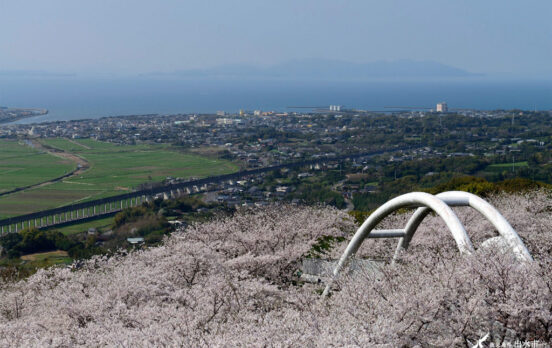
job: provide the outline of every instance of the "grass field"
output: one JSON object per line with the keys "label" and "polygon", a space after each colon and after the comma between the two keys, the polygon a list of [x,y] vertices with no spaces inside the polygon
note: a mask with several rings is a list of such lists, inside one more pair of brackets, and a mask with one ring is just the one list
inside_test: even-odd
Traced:
{"label": "grass field", "polygon": [[5,192],[18,187],[22,187],[31,185],[46,181],[63,175],[69,172],[75,168],[76,164],[68,160],[51,155],[35,149],[25,144],[16,141],[0,140],[0,193]]}
{"label": "grass field", "polygon": [[73,259],[69,257],[67,251],[57,250],[53,251],[31,254],[20,256],[20,260],[12,260],[12,262],[20,263],[23,268],[33,273],[36,269],[49,267],[53,266],[68,265],[72,263]]}
{"label": "grass field", "polygon": [[72,265],[73,259],[69,257],[66,251],[58,250],[53,251],[24,255],[19,258],[0,258],[0,268],[5,267],[9,269],[15,266],[17,270],[11,275],[16,279],[22,279],[30,275],[35,273],[38,269],[51,267],[54,266]]}
{"label": "grass field", "polygon": [[83,233],[87,231],[91,227],[105,231],[109,230],[113,224],[114,217],[109,217],[107,218],[99,219],[78,224],[69,225],[69,226],[60,227],[52,228],[61,232],[65,235],[71,235],[79,233]]}
{"label": "grass field", "polygon": [[[492,164],[488,166],[485,170],[485,171],[492,172],[499,172],[511,170],[513,166],[511,162],[510,163],[506,163]],[[525,161],[520,161],[522,162],[515,162],[514,164],[515,168],[527,167],[529,162]]]}
{"label": "grass field", "polygon": [[[61,250],[57,250],[55,251],[45,252],[39,253],[29,254],[21,256],[21,259],[25,261],[44,261],[48,259],[55,260],[61,260],[62,262],[69,261],[72,259],[68,257],[68,252]],[[60,262],[55,262],[58,263]]]}
{"label": "grass field", "polygon": [[[233,172],[238,169],[237,165],[225,160],[214,159],[194,154],[183,153],[167,145],[119,145],[86,139],[72,140],[60,138],[54,139],[41,139],[43,144],[70,152],[83,158],[89,162],[90,168],[79,176],[68,178],[60,182],[6,196],[0,198],[0,218],[28,213],[78,202],[100,198],[127,192],[148,181],[159,182],[169,176],[182,178],[211,176]],[[35,173],[34,179],[42,178],[43,171],[36,168],[29,171],[30,178]]]}

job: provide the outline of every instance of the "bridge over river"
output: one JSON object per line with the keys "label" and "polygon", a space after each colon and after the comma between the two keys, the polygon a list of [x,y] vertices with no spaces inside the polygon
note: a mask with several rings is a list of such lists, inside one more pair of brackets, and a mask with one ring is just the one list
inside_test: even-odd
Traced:
{"label": "bridge over river", "polygon": [[165,199],[182,195],[191,192],[196,188],[209,184],[214,184],[281,169],[301,167],[332,162],[340,162],[353,159],[368,158],[388,152],[404,150],[406,148],[397,148],[392,150],[378,151],[333,157],[323,157],[315,159],[249,170],[241,171],[235,173],[215,176],[178,183],[165,185],[109,197],[60,207],[8,218],[0,220],[0,234],[17,232],[25,228],[44,228],[109,216],[129,207],[134,207],[161,195]]}

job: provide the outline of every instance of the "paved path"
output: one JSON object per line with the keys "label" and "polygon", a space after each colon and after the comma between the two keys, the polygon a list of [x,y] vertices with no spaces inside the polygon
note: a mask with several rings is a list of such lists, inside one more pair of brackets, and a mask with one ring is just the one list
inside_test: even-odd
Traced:
{"label": "paved path", "polygon": [[[354,210],[354,205],[351,200],[345,197],[343,197],[346,204],[346,209],[345,207],[344,211],[349,212]],[[343,186],[346,181],[346,179],[344,180],[342,180],[332,186],[331,190],[338,192],[338,193],[341,192],[339,188]]]}

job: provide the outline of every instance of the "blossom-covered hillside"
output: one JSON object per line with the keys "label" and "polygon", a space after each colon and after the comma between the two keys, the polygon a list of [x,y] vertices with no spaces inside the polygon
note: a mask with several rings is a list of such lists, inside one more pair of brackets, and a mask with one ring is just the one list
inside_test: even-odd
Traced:
{"label": "blossom-covered hillside", "polygon": [[[194,226],[173,234],[162,246],[115,257],[93,259],[78,270],[58,269],[43,270],[21,282],[2,284],[0,291],[0,346],[93,346],[145,347],[150,346],[324,346],[369,346],[398,347],[421,346],[464,347],[488,333],[493,341],[533,340],[550,341],[552,337],[552,272],[550,267],[552,244],[552,202],[546,192],[535,192],[522,195],[493,197],[492,202],[506,217],[523,238],[536,260],[533,264],[520,264],[508,253],[499,253],[481,248],[474,256],[461,257],[448,231],[438,217],[428,217],[397,265],[385,265],[379,273],[357,273],[339,280],[330,298],[322,299],[319,294],[323,284],[303,284],[297,276],[302,256],[313,254],[311,248],[323,236],[346,237],[345,241],[334,246],[327,256],[338,258],[356,227],[348,214],[329,208],[277,206],[262,210],[240,212],[231,218],[222,218]],[[476,247],[497,232],[475,212],[465,208],[457,210]],[[360,256],[390,260],[397,240],[368,240],[361,249]],[[383,223],[398,228],[402,227],[409,214],[392,216]]]}

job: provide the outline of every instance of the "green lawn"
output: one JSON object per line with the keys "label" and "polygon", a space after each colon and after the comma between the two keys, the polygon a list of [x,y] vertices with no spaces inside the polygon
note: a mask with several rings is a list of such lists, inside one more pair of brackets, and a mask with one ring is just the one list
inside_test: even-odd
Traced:
{"label": "green lawn", "polygon": [[69,172],[75,168],[75,163],[37,150],[25,144],[16,141],[0,140],[0,193],[19,187],[27,186],[46,181],[63,175]]}
{"label": "green lawn", "polygon": [[[78,202],[106,197],[131,191],[147,181],[159,182],[169,176],[185,178],[194,177],[203,177],[230,173],[238,170],[238,166],[230,162],[182,152],[168,145],[120,145],[86,139],[73,140],[57,138],[40,140],[46,145],[65,150],[86,159],[90,163],[90,168],[80,176],[68,178],[60,182],[7,196],[0,198],[0,218],[28,213]],[[35,168],[36,176],[42,176],[42,171]]]}

